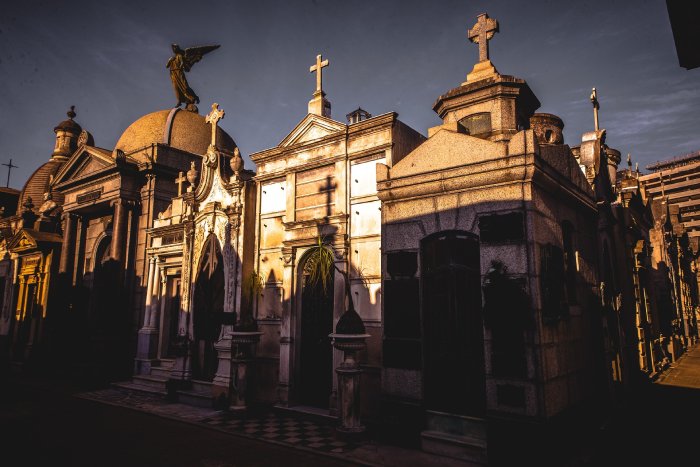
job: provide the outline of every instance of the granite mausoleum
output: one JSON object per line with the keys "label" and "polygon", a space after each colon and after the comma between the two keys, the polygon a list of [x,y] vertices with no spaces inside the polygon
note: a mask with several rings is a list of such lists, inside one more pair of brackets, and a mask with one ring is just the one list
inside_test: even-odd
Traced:
{"label": "granite mausoleum", "polygon": [[[670,181],[676,172],[688,178],[688,164],[644,176],[630,164],[620,169],[621,153],[607,144],[607,131],[599,127],[600,101],[593,89],[593,126],[574,147],[564,143],[564,121],[556,115],[537,112],[540,102],[523,78],[499,73],[491,60],[488,43],[499,29],[497,21],[482,13],[467,35],[479,47],[479,59],[463,81],[437,98],[432,108],[443,121],[424,135],[402,122],[394,111],[373,116],[361,108],[346,114],[347,123],[334,119],[321,79],[330,62],[319,54],[310,69],[317,81],[307,112],[277,146],[249,155],[256,168],[247,168],[234,139],[218,126],[225,112],[217,103],[200,116],[193,91],[185,108],[159,110],[134,120],[112,148],[101,148],[77,122],[74,108],[57,127],[55,150],[18,191],[2,191],[0,227],[0,355],[10,371],[46,371],[99,378],[130,391],[145,391],[185,403],[217,407],[239,413],[259,406],[338,417],[340,433],[360,434],[368,424],[392,440],[445,456],[487,464],[509,444],[535,456],[568,414],[622,399],[653,378],[697,341],[698,286],[695,205],[682,182]],[[176,49],[183,60],[199,60],[192,51],[217,48]],[[313,252],[330,251],[330,263],[320,266]]]}

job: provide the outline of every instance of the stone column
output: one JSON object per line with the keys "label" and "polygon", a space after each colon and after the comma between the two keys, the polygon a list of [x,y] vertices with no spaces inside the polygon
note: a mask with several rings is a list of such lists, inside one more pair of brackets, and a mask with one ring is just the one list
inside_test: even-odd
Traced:
{"label": "stone column", "polygon": [[111,258],[121,263],[123,263],[125,256],[127,217],[127,211],[125,205],[125,201],[121,199],[117,199],[112,202],[114,209],[112,232],[113,230],[110,254]]}
{"label": "stone column", "polygon": [[64,223],[63,228],[63,239],[60,262],[59,265],[59,274],[65,274],[73,270],[73,260],[75,256],[76,236],[77,223],[74,214],[64,211],[63,216]]}
{"label": "stone column", "polygon": [[164,261],[157,257],[156,258],[153,279],[150,316],[148,328],[159,330],[159,308],[164,302],[163,297],[165,293],[165,276]]}
{"label": "stone column", "polygon": [[137,354],[135,361],[135,372],[138,374],[149,374],[154,360],[156,356],[158,332],[156,328],[151,326],[152,320],[151,316],[152,312],[152,308],[153,290],[158,284],[156,264],[156,258],[151,256],[149,263],[144,321],[143,327],[138,331]]}
{"label": "stone column", "polygon": [[293,363],[291,359],[292,354],[291,349],[294,342],[291,332],[291,327],[292,299],[294,283],[294,267],[295,257],[293,248],[282,249],[282,257],[284,262],[283,277],[283,298],[282,313],[280,331],[280,355],[278,389],[278,397],[280,405],[285,406],[289,405],[290,388],[291,382],[291,372]]}

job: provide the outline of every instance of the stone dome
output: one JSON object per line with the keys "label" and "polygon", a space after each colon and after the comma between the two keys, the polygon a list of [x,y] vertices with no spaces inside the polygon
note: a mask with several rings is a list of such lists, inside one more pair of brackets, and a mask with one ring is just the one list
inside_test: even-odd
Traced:
{"label": "stone dome", "polygon": [[[193,112],[177,108],[157,111],[141,117],[131,124],[122,134],[115,147],[115,151],[120,150],[127,154],[142,148],[158,143],[167,145],[180,150],[195,154],[205,154],[211,140],[211,125],[205,122],[205,117]],[[221,149],[232,152],[236,146],[232,138],[219,127],[217,131],[217,146]]]}
{"label": "stone dome", "polygon": [[[44,202],[44,194],[49,191],[49,184],[52,176],[55,176],[65,162],[64,160],[51,159],[37,168],[28,179],[21,192],[17,209],[17,214],[20,214],[24,209],[24,205],[30,196],[34,205],[33,211],[38,213],[39,208]],[[52,191],[53,200],[59,205],[63,205],[63,196],[58,192]]]}

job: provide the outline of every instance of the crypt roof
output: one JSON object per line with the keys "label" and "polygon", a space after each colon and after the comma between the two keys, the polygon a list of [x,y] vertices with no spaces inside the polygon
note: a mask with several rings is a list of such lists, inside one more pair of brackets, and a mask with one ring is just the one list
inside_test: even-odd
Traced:
{"label": "crypt roof", "polygon": [[[56,175],[65,162],[64,160],[57,160],[53,159],[46,162],[37,168],[28,179],[21,192],[17,210],[17,214],[20,214],[24,208],[23,206],[30,196],[34,205],[33,210],[38,213],[38,209],[43,202],[44,193],[48,192],[51,179]],[[63,196],[57,192],[52,192],[53,199],[59,205],[63,203]]]}
{"label": "crypt roof", "polygon": [[[205,122],[205,118],[197,113],[175,108],[168,110],[160,110],[141,117],[131,124],[122,134],[115,147],[115,151],[120,150],[128,154],[153,144],[164,144],[190,153],[202,155],[206,153],[211,139],[211,126]],[[237,147],[232,138],[223,130],[219,127],[217,131],[217,146],[221,149],[232,152]],[[134,154],[134,158],[140,162],[144,157],[139,154]]]}

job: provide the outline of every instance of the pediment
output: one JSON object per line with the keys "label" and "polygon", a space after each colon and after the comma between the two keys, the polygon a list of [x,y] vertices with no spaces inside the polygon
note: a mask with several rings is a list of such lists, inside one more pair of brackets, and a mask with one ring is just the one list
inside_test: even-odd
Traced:
{"label": "pediment", "polygon": [[108,151],[93,147],[84,146],[71,157],[63,166],[57,175],[54,183],[57,184],[71,180],[83,178],[114,166],[115,162]]}
{"label": "pediment", "polygon": [[505,145],[474,137],[465,134],[443,129],[433,135],[391,168],[391,174],[392,178],[436,171],[452,168],[505,156],[507,151]]}
{"label": "pediment", "polygon": [[308,114],[279,144],[280,147],[286,147],[298,144],[317,140],[332,134],[345,130],[346,125],[331,119],[312,114]]}
{"label": "pediment", "polygon": [[8,244],[8,249],[12,251],[21,251],[35,249],[37,248],[37,243],[36,239],[25,230],[21,230]]}

